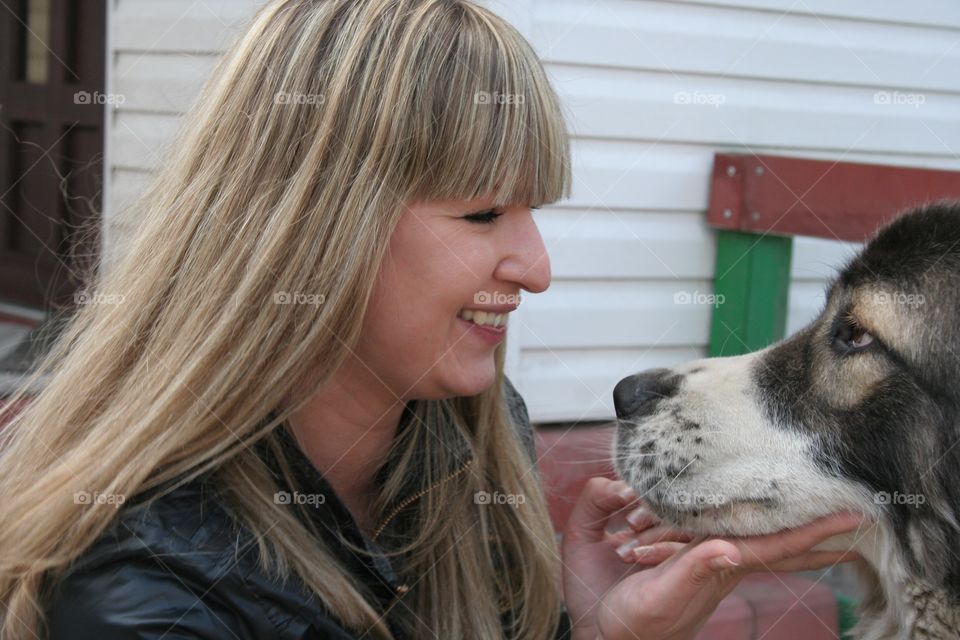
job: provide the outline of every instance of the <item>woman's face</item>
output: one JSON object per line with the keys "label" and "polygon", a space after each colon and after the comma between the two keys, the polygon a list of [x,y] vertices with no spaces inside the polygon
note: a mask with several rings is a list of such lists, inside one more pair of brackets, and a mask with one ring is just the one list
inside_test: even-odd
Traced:
{"label": "woman's face", "polygon": [[505,337],[505,321],[520,302],[519,291],[542,292],[549,286],[551,276],[548,256],[529,206],[512,206],[491,211],[490,200],[436,201],[413,204],[404,212],[393,234],[375,288],[356,355],[400,400],[425,399],[474,395],[489,387],[495,380],[494,349]]}

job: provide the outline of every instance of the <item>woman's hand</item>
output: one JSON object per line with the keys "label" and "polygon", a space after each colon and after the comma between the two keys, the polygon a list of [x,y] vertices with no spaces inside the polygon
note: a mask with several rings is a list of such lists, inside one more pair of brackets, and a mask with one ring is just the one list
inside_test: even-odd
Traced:
{"label": "woman's hand", "polygon": [[[863,516],[855,514],[837,514],[822,518],[801,528],[767,535],[738,538],[695,539],[662,525],[625,482],[596,477],[587,482],[566,524],[562,544],[564,598],[574,629],[573,640],[692,640],[721,601],[748,572],[759,571],[794,571],[816,569],[862,558],[856,552],[812,551],[812,547],[833,536],[858,529],[864,523]],[[606,531],[613,515],[628,509],[627,529],[613,533]],[[625,544],[635,546],[622,557],[616,551]],[[636,546],[650,547],[645,555],[634,554]]]}

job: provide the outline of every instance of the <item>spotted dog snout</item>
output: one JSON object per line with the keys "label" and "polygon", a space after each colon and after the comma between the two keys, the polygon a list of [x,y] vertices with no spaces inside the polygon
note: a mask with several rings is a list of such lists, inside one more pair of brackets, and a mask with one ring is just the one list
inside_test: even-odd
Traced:
{"label": "spotted dog snout", "polygon": [[664,521],[698,534],[759,534],[797,525],[824,514],[823,490],[835,491],[835,483],[816,468],[815,442],[806,434],[779,426],[764,409],[754,375],[761,352],[743,356],[694,361],[671,369],[650,369],[624,378],[616,385],[613,396],[617,417],[617,430],[613,453],[616,472],[642,496]]}

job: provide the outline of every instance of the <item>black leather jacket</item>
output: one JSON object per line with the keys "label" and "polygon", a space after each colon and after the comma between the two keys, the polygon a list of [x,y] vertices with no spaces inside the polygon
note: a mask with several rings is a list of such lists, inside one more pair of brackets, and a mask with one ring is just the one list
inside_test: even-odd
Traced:
{"label": "black leather jacket", "polygon": [[[123,506],[110,526],[87,551],[74,561],[56,585],[46,607],[48,640],[267,640],[347,640],[353,638],[296,577],[281,585],[258,570],[256,544],[245,529],[238,529],[209,484],[198,479],[159,498],[146,508],[137,508],[137,501]],[[310,514],[321,532],[339,531],[349,540],[374,552],[379,547],[359,529],[328,483],[281,426],[281,441],[292,461],[299,491],[329,496],[323,504],[313,505]],[[338,542],[333,546],[346,566],[372,588],[384,612],[404,590],[386,557],[361,558]],[[521,428],[520,437],[534,461],[533,434],[523,400],[508,381],[507,390],[511,410]],[[564,611],[558,638],[568,638],[570,622]],[[406,638],[387,614],[386,621],[399,640]]]}

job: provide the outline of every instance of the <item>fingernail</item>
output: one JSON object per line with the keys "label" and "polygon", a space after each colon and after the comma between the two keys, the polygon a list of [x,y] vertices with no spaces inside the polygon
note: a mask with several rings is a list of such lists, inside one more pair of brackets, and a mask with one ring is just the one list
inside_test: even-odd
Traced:
{"label": "fingernail", "polygon": [[642,520],[646,514],[645,510],[642,507],[629,513],[626,517],[627,521],[633,526],[638,527],[642,524]]}
{"label": "fingernail", "polygon": [[725,555],[716,557],[710,560],[709,563],[710,568],[716,571],[726,570],[741,566]]}
{"label": "fingernail", "polygon": [[633,488],[628,486],[620,491],[617,495],[622,498],[626,500],[632,499],[637,496]]}
{"label": "fingernail", "polygon": [[634,549],[634,556],[639,559],[649,557],[655,551],[655,547],[651,546],[641,546]]}
{"label": "fingernail", "polygon": [[626,560],[630,559],[631,555],[631,551],[639,545],[639,540],[635,539],[632,539],[623,544],[615,550],[622,559]]}

